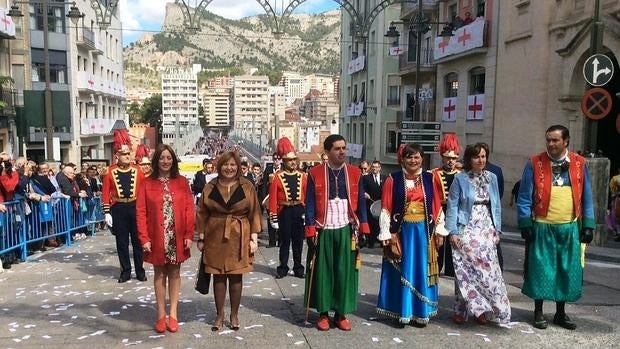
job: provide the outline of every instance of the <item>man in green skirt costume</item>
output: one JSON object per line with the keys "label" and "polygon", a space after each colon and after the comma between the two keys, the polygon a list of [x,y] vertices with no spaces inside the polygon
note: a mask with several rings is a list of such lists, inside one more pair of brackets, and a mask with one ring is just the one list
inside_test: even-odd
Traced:
{"label": "man in green skirt costume", "polygon": [[561,125],[555,125],[548,128],[545,134],[546,151],[532,157],[524,169],[517,201],[518,225],[522,236],[526,241],[526,252],[522,293],[535,300],[534,327],[544,330],[547,326],[547,321],[543,313],[543,300],[551,300],[556,302],[556,312],[552,323],[573,331],[578,326],[565,314],[565,302],[573,302],[581,298],[583,266],[581,262],[582,251],[581,243],[591,243],[595,222],[589,173],[583,157],[573,152],[567,150],[570,138],[568,129]]}
{"label": "man in green skirt costume", "polygon": [[367,220],[361,170],[356,167],[345,163],[347,151],[345,139],[341,135],[333,134],[326,138],[323,145],[329,161],[309,169],[306,193],[305,234],[308,246],[308,257],[306,278],[305,299],[306,308],[315,308],[320,314],[316,327],[323,332],[329,330],[331,323],[328,314],[330,310],[335,312],[333,323],[341,330],[347,331],[351,330],[351,324],[345,315],[357,310],[357,299],[360,262],[359,247],[365,245],[366,237],[370,232]]}

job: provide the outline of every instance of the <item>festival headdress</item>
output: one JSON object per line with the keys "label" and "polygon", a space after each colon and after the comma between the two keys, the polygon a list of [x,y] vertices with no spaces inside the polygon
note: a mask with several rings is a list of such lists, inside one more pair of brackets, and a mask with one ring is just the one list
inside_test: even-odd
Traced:
{"label": "festival headdress", "polygon": [[147,160],[150,152],[149,147],[144,144],[141,144],[137,146],[135,155],[136,163],[141,163],[146,156]]}
{"label": "festival headdress", "polygon": [[294,147],[290,141],[287,137],[283,137],[278,140],[276,152],[282,159],[293,159],[297,158],[297,156]]}
{"label": "festival headdress", "polygon": [[446,133],[443,138],[439,145],[439,151],[441,155],[445,157],[458,158],[460,153],[459,146],[459,139],[455,133]]}
{"label": "festival headdress", "polygon": [[131,149],[131,142],[130,137],[126,129],[118,129],[114,131],[114,138],[113,147],[115,152],[121,154],[129,154]]}

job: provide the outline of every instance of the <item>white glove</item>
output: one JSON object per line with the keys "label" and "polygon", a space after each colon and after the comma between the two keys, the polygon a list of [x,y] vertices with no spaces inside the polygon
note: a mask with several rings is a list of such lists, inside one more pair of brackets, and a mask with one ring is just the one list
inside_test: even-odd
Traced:
{"label": "white glove", "polygon": [[272,228],[275,229],[279,229],[279,223],[277,222],[273,223],[271,223]]}
{"label": "white glove", "polygon": [[105,216],[105,221],[106,225],[107,225],[111,228],[113,225],[113,221],[112,217],[110,213],[106,213]]}

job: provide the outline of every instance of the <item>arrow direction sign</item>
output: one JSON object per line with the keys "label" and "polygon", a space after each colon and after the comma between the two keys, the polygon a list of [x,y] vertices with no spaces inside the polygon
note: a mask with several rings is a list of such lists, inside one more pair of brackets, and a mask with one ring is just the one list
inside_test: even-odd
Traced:
{"label": "arrow direction sign", "polygon": [[602,86],[608,83],[612,78],[614,74],[614,67],[613,63],[611,59],[605,55],[601,54],[595,54],[587,59],[583,67],[583,74],[586,81],[592,86]]}

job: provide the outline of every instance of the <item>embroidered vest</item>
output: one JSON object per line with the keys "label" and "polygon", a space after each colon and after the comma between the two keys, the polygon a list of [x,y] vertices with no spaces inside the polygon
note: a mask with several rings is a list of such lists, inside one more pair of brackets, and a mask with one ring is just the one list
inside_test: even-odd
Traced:
{"label": "embroidered vest", "polygon": [[[534,176],[533,180],[534,190],[533,198],[534,204],[534,214],[539,217],[546,217],[548,210],[553,176],[551,172],[551,160],[546,153],[541,153],[531,158]],[[576,217],[581,217],[583,187],[585,166],[585,159],[581,156],[572,152],[568,152],[569,164],[569,176],[572,192],[574,211]]]}
{"label": "embroidered vest", "polygon": [[[329,181],[327,175],[328,166],[324,164],[314,167],[309,170],[309,173],[313,178],[315,186],[315,191],[316,215],[315,219],[319,226],[322,227],[326,224],[326,214],[329,197]],[[344,168],[344,171],[346,183],[346,189],[349,208],[349,214],[359,225],[359,220],[355,212],[358,207],[359,183],[361,174],[361,170],[354,166],[346,164]]]}
{"label": "embroidered vest", "polygon": [[[391,174],[393,180],[392,193],[392,202],[393,207],[392,212],[392,216],[390,222],[390,232],[395,233],[399,231],[402,222],[405,203],[406,199],[404,174],[403,171],[398,171]],[[428,231],[434,231],[434,220],[432,212],[433,204],[433,174],[428,172],[422,172],[422,182],[425,202],[424,203],[425,213]]]}

